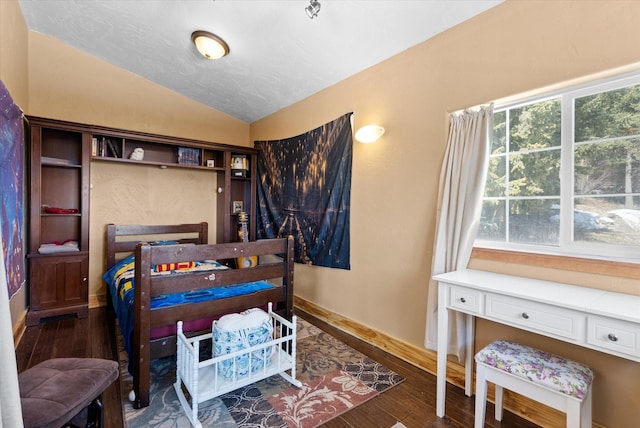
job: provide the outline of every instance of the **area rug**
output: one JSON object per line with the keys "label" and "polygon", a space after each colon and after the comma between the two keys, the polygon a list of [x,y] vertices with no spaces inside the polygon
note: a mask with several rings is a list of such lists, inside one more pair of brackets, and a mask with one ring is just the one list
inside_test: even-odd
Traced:
{"label": "area rug", "polygon": [[[303,383],[301,388],[295,387],[277,375],[202,403],[199,406],[198,418],[204,427],[229,428],[283,428],[287,427],[306,428],[315,427],[357,406],[402,382],[404,378],[307,322],[298,317],[297,342],[297,378]],[[191,426],[180,404],[173,387],[175,379],[175,360],[171,358],[152,360],[151,372],[150,406],[142,409],[134,409],[127,397],[132,385],[132,378],[127,371],[127,356],[120,339],[118,346],[125,422],[127,427],[174,427],[179,428]]]}

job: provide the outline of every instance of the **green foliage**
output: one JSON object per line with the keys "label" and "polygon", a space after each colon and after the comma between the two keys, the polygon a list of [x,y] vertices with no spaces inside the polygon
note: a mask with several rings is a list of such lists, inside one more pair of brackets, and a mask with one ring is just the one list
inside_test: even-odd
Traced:
{"label": "green foliage", "polygon": [[623,137],[640,134],[640,85],[611,91],[576,99],[575,104],[575,141],[579,142]]}
{"label": "green foliage", "polygon": [[557,146],[561,145],[561,110],[560,99],[557,98],[511,110],[510,119],[510,151],[525,151]]}
{"label": "green foliage", "polygon": [[[484,238],[505,240],[505,221],[508,221],[509,240],[514,242],[553,243],[557,241],[557,223],[561,181],[562,103],[560,97],[495,113],[493,136],[485,198],[509,198],[509,203],[495,199],[487,199],[483,206],[481,234]],[[606,215],[611,210],[625,208],[639,210],[638,197],[632,195],[640,193],[640,85],[636,85],[574,99],[574,131],[573,151],[562,156],[573,156],[574,174],[574,195],[562,195],[566,197],[583,196],[578,204],[578,199],[573,200],[574,208],[599,215]],[[598,232],[607,239],[601,227]],[[574,218],[574,228],[579,228]],[[594,239],[593,234],[584,239]]]}
{"label": "green foliage", "polygon": [[575,141],[581,145],[576,149],[575,174],[575,191],[577,195],[623,193],[631,193],[640,191],[640,111],[640,86],[633,86],[576,99],[575,106]]}

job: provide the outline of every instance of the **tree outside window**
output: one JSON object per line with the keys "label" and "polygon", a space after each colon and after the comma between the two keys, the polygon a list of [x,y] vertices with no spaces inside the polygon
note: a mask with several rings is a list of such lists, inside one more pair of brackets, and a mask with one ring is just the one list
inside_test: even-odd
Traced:
{"label": "tree outside window", "polygon": [[477,244],[484,246],[546,250],[602,256],[640,257],[640,75],[619,80],[604,82],[501,109],[495,110],[492,149]]}

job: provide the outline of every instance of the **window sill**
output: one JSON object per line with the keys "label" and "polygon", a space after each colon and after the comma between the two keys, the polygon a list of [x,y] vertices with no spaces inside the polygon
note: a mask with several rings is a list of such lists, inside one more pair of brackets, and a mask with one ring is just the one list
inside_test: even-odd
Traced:
{"label": "window sill", "polygon": [[640,265],[636,263],[586,258],[571,256],[566,256],[534,253],[474,247],[471,258],[474,259],[528,265],[549,268],[619,277],[633,279],[640,279]]}

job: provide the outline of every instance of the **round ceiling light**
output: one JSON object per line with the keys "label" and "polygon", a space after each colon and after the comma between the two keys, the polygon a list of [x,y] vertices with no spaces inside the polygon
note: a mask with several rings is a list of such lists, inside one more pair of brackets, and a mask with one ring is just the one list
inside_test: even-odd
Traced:
{"label": "round ceiling light", "polygon": [[229,53],[229,48],[225,41],[216,35],[206,31],[194,31],[191,36],[192,41],[200,53],[207,59],[219,59],[225,56]]}
{"label": "round ceiling light", "polygon": [[305,8],[305,10],[309,18],[312,19],[317,16],[321,8],[321,4],[316,0],[310,0],[310,4]]}

